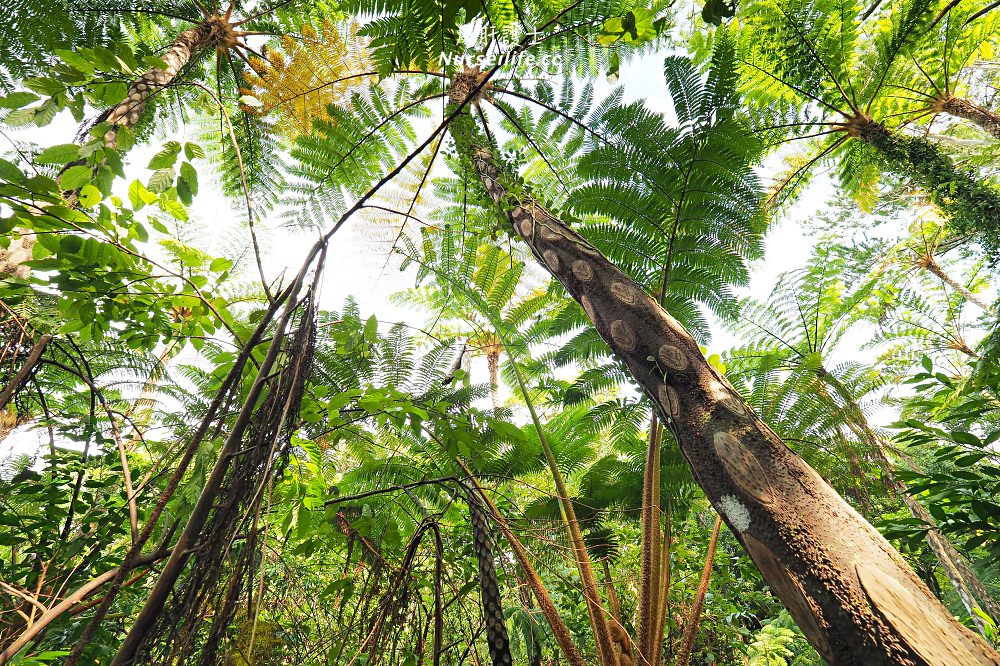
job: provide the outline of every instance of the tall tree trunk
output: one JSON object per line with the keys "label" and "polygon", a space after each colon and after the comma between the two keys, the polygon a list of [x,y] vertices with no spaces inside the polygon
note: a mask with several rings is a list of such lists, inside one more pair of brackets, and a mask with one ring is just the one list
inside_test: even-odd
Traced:
{"label": "tall tree trunk", "polygon": [[989,312],[992,308],[969,290],[966,286],[946,273],[937,261],[933,254],[928,254],[925,256],[918,258],[916,262],[919,267],[929,272],[951,287],[968,301],[976,305],[985,311]]}
{"label": "tall tree trunk", "polygon": [[1000,259],[1000,191],[983,181],[967,170],[960,168],[937,146],[925,139],[892,131],[867,116],[859,116],[844,124],[847,134],[874,148],[878,152],[885,167],[907,181],[925,190],[930,198],[950,220],[953,232],[958,235],[974,235],[991,257]]}
{"label": "tall tree trunk", "polygon": [[479,495],[486,511],[497,524],[511,548],[515,558],[521,568],[558,645],[571,666],[586,666],[584,661],[567,627],[559,615],[554,603],[539,576],[531,563],[526,550],[494,503],[489,498],[470,468],[459,457],[455,460],[467,475],[467,482]]}
{"label": "tall tree trunk", "polygon": [[487,520],[478,491],[470,487],[466,489],[465,495],[469,507],[473,541],[473,548],[477,558],[480,580],[481,598],[486,629],[488,649],[493,666],[510,666],[512,662],[509,641],[495,566],[492,541]]}
{"label": "tall tree trunk", "polygon": [[43,334],[32,346],[24,362],[21,366],[2,389],[0,389],[0,409],[4,408],[17,392],[28,380],[33,370],[52,337],[51,335]]}
{"label": "tall tree trunk", "polygon": [[104,134],[105,142],[112,147],[117,147],[119,133],[121,128],[133,128],[139,121],[146,104],[151,95],[155,94],[172,83],[180,71],[200,52],[207,49],[236,43],[236,35],[225,17],[214,15],[191,28],[180,33],[161,58],[167,67],[150,69],[130,85],[127,97],[120,103],[106,110],[96,118],[96,122],[110,122],[113,126]]}
{"label": "tall tree trunk", "polygon": [[677,666],[688,666],[693,650],[701,615],[706,597],[715,555],[721,523],[721,519],[718,515],[715,520],[708,546],[705,562],[693,604],[683,632],[681,643],[675,662]]}
{"label": "tall tree trunk", "polygon": [[671,582],[671,574],[670,551],[672,540],[672,526],[669,502],[664,511],[664,519],[663,534],[661,540],[661,586],[656,635],[659,641],[658,654],[662,655],[663,645],[665,638],[666,620],[668,608],[668,601]]}
{"label": "tall tree trunk", "polygon": [[935,108],[944,113],[967,120],[975,124],[994,137],[1000,140],[1000,114],[980,106],[966,99],[950,96],[945,99],[939,101]]}
{"label": "tall tree trunk", "polygon": [[600,334],[662,413],[677,425],[679,445],[701,487],[816,650],[833,666],[941,666],[957,664],[1000,664],[1000,655],[950,616],[888,542],[755,415],[705,358],[691,335],[632,280],[526,191],[516,177],[502,169],[469,115],[456,118],[449,126],[458,148],[520,238],[547,269],[582,306]]}

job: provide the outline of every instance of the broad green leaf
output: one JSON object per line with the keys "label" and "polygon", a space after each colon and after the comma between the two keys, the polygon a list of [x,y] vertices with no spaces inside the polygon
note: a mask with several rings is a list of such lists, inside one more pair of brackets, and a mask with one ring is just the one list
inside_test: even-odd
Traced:
{"label": "broad green leaf", "polygon": [[157,198],[155,194],[150,193],[144,185],[137,179],[130,184],[128,191],[129,200],[134,211],[140,210],[146,205],[154,202]]}
{"label": "broad green leaf", "polygon": [[167,199],[161,201],[162,208],[174,218],[180,221],[188,221],[189,217],[187,209],[181,202]]}
{"label": "broad green leaf", "polygon": [[151,192],[160,193],[164,192],[172,186],[175,175],[174,169],[168,167],[156,171],[150,178],[148,182],[147,187]]}
{"label": "broad green leaf", "polygon": [[187,142],[184,146],[185,155],[189,161],[198,158],[204,158],[205,154],[204,149],[199,144],[191,142]]}
{"label": "broad green leaf", "polygon": [[188,162],[184,161],[180,167],[180,175],[187,183],[187,184],[193,196],[198,194],[198,177],[197,172],[193,166]]}
{"label": "broad green leaf", "polygon": [[82,186],[78,197],[80,205],[86,208],[89,208],[97,204],[102,200],[102,196],[100,190],[92,184],[87,184]]}
{"label": "broad green leaf", "polygon": [[374,342],[377,341],[378,335],[378,320],[373,314],[366,322],[364,327],[363,334],[364,339],[370,342]]}
{"label": "broad green leaf", "polygon": [[22,85],[32,91],[45,96],[53,96],[65,90],[66,85],[56,79],[46,78],[31,78],[23,81]]}
{"label": "broad green leaf", "polygon": [[228,270],[233,267],[233,262],[225,258],[221,257],[213,260],[210,265],[210,270],[213,272],[223,272]]}
{"label": "broad green leaf", "polygon": [[156,170],[171,167],[176,163],[178,155],[180,151],[180,144],[176,142],[170,142],[150,160],[147,168]]}
{"label": "broad green leaf", "polygon": [[88,165],[77,165],[67,168],[59,178],[60,186],[65,190],[75,190],[90,182],[93,176],[93,168]]}
{"label": "broad green leaf", "polygon": [[79,158],[80,145],[74,144],[58,144],[45,149],[36,158],[36,162],[42,164],[66,164]]}
{"label": "broad green leaf", "polygon": [[39,96],[30,92],[20,91],[9,94],[10,95],[0,98],[0,108],[13,109],[18,109],[39,100]]}
{"label": "broad green leaf", "polygon": [[17,183],[24,180],[24,175],[19,168],[12,163],[6,160],[0,159],[0,180]]}

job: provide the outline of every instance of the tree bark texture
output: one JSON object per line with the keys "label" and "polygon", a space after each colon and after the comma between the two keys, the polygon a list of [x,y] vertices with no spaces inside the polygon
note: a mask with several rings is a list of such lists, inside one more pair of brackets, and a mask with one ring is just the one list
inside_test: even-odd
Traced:
{"label": "tree bark texture", "polygon": [[119,130],[123,127],[132,128],[138,123],[149,97],[172,83],[178,74],[191,60],[197,54],[206,49],[216,47],[232,39],[233,34],[230,26],[222,17],[212,16],[193,27],[180,33],[161,58],[167,67],[151,69],[130,85],[127,97],[120,103],[104,111],[98,118],[97,122],[109,122],[114,125],[105,134],[105,142],[112,147],[116,147]]}
{"label": "tree bark texture", "polygon": [[470,513],[473,541],[473,548],[477,558],[479,572],[481,597],[489,653],[493,666],[510,666],[512,662],[509,640],[495,566],[492,540],[486,515],[477,491],[472,488],[467,488],[465,493]]}
{"label": "tree bark texture", "polygon": [[958,623],[932,595],[893,547],[757,416],[704,357],[692,336],[639,286],[551,212],[500,165],[467,115],[450,125],[458,147],[514,230],[538,259],[581,305],[591,322],[666,419],[674,423],[682,453],[691,466],[696,480],[817,651],[833,666],[931,666],[987,664],[1000,665],[1000,656],[976,635]]}
{"label": "tree bark texture", "polygon": [[943,113],[968,120],[978,126],[993,137],[1000,139],[1000,114],[980,106],[966,99],[955,97],[949,97],[941,102],[940,109]]}

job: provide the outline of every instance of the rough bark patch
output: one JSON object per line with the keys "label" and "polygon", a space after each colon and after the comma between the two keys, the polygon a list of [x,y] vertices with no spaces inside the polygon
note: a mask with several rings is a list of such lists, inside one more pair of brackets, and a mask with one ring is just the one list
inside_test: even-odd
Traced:
{"label": "rough bark patch", "polygon": [[754,562],[775,594],[780,597],[793,619],[822,657],[831,664],[838,663],[833,655],[817,616],[816,612],[808,600],[800,583],[786,570],[768,547],[749,534],[743,534],[744,543]]}
{"label": "rough bark patch", "polygon": [[634,305],[637,301],[637,295],[635,289],[623,282],[615,281],[610,285],[610,290],[615,298],[624,304],[629,305]]}
{"label": "rough bark patch", "polygon": [[667,344],[663,344],[658,351],[658,358],[664,365],[673,370],[678,371],[686,369],[688,365],[687,359],[683,352],[678,347]]}
{"label": "rough bark patch", "polygon": [[636,345],[636,338],[633,330],[624,320],[616,320],[611,323],[610,331],[613,341],[625,350],[630,352],[635,350]]}
{"label": "rough bark patch", "polygon": [[588,282],[593,278],[594,274],[593,268],[591,266],[588,262],[581,260],[577,260],[572,263],[571,269],[576,278],[583,282]]}
{"label": "rough bark patch", "polygon": [[765,503],[769,503],[773,499],[771,485],[763,467],[755,455],[751,451],[741,444],[737,437],[727,431],[720,431],[713,435],[714,448],[726,471],[736,484],[749,495]]}
{"label": "rough bark patch", "polygon": [[874,610],[883,616],[899,634],[908,646],[913,650],[930,666],[960,666],[993,665],[997,662],[971,642],[964,642],[956,633],[954,624],[945,617],[939,608],[934,607],[923,595],[916,595],[893,576],[868,563],[858,563],[856,567],[857,574]]}

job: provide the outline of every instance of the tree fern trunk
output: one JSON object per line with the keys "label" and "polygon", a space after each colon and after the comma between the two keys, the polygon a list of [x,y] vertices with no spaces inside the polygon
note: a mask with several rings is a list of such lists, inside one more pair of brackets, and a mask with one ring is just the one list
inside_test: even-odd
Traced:
{"label": "tree fern trunk", "polygon": [[[969,615],[981,633],[985,633],[985,626],[975,610],[981,610],[977,601],[977,596],[994,618],[1000,617],[1000,610],[975,573],[963,565],[961,555],[939,529],[935,520],[919,501],[910,495],[905,485],[897,479],[893,473],[895,466],[890,459],[889,446],[881,436],[873,430],[860,406],[848,388],[836,377],[820,365],[817,374],[820,380],[832,387],[850,411],[848,424],[862,441],[867,441],[882,466],[891,490],[901,497],[911,516],[929,525],[925,540]],[[822,384],[820,390],[831,406],[836,406]],[[911,459],[908,464],[915,471],[919,471]],[[975,595],[969,588],[976,589]]]}
{"label": "tree fern trunk", "polygon": [[932,254],[928,254],[927,256],[919,258],[916,264],[940,279],[946,284],[950,286],[966,300],[976,305],[985,311],[991,311],[990,306],[973,293],[964,285],[945,272]]}
{"label": "tree fern trunk", "polygon": [[492,541],[486,516],[476,491],[470,488],[466,490],[466,497],[470,512],[473,541],[473,547],[478,563],[482,604],[489,652],[493,666],[510,666],[512,662],[509,639],[504,616],[501,596],[499,590],[494,558]]}
{"label": "tree fern trunk", "polygon": [[1000,260],[1000,191],[981,181],[971,172],[958,168],[939,147],[924,139],[890,131],[881,124],[862,117],[848,125],[848,133],[877,151],[887,169],[926,191],[932,200],[950,219],[951,227],[956,234],[974,234],[987,252],[996,261]]}
{"label": "tree fern trunk", "polygon": [[817,651],[833,666],[907,666],[959,664],[1000,664],[1000,656],[969,630],[959,624],[932,595],[892,546],[753,413],[705,358],[692,336],[642,289],[505,172],[478,133],[470,116],[463,116],[449,126],[460,151],[520,238],[580,304],[601,335],[665,417],[676,423],[680,448],[701,487]]}
{"label": "tree fern trunk", "polygon": [[485,493],[472,471],[459,457],[456,461],[467,475],[467,482],[480,497],[485,509],[492,517],[511,547],[514,557],[524,573],[529,586],[562,652],[571,666],[586,666],[584,661],[568,628],[562,620],[547,590],[533,566],[523,545],[514,533],[496,506]]}
{"label": "tree fern trunk", "polygon": [[956,97],[949,97],[940,103],[940,109],[943,113],[968,120],[975,124],[994,137],[1000,139],[1000,114],[980,106],[968,100]]}
{"label": "tree fern trunk", "polygon": [[222,45],[233,38],[231,27],[222,17],[212,16],[204,21],[178,35],[162,57],[165,68],[154,68],[148,71],[130,85],[126,99],[105,111],[97,118],[97,122],[109,122],[113,125],[105,134],[105,140],[108,145],[116,148],[120,129],[134,127],[139,121],[149,97],[171,84],[179,73],[191,60],[195,55],[204,50]]}

